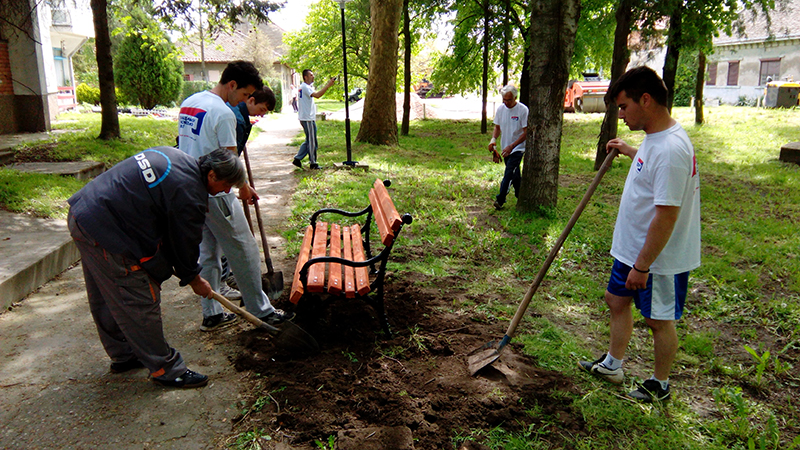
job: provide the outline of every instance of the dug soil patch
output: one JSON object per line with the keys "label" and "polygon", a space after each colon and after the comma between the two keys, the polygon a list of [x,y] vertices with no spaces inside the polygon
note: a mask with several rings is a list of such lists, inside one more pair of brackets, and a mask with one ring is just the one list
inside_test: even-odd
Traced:
{"label": "dug soil patch", "polygon": [[[502,338],[507,324],[458,309],[461,280],[456,278],[431,280],[420,274],[387,280],[386,306],[394,334],[391,340],[382,335],[373,309],[359,300],[336,300],[324,305],[321,301],[300,301],[295,322],[319,340],[321,352],[315,355],[296,354],[274,346],[269,336],[255,330],[240,334],[243,350],[234,358],[237,370],[258,374],[261,388],[252,393],[254,404],[264,405],[237,419],[252,423],[236,425],[243,430],[255,426],[266,429],[274,437],[295,446],[316,448],[315,441],[327,442],[328,437],[349,431],[373,428],[408,427],[413,435],[415,449],[454,449],[454,438],[468,436],[472,430],[500,427],[508,431],[525,430],[531,425],[558,425],[543,436],[557,446],[562,440],[561,432],[574,436],[584,432],[584,421],[573,410],[571,396],[563,393],[578,393],[573,382],[562,374],[537,368],[533,358],[523,355],[515,343],[508,346],[500,361],[472,378],[467,369],[467,353],[490,340]],[[283,297],[277,306],[290,308]]]}

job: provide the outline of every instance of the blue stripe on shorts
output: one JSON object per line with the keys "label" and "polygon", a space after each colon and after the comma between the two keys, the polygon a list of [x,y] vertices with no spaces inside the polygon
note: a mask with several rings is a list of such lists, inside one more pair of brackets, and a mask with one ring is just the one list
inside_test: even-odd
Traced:
{"label": "blue stripe on shorts", "polygon": [[629,290],[624,286],[629,273],[632,268],[615,259],[607,289],[609,293],[621,297],[632,297],[636,306],[644,317],[656,320],[677,320],[682,317],[688,286],[689,271],[674,275],[664,275],[650,274],[647,283],[647,288],[640,290]]}

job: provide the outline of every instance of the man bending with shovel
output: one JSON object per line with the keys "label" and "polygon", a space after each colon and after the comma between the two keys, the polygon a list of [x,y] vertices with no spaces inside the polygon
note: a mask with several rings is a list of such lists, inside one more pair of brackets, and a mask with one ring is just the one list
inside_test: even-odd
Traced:
{"label": "man bending with shovel", "polygon": [[667,90],[662,80],[653,70],[646,67],[630,69],[611,86],[609,94],[619,107],[619,116],[631,130],[641,130],[647,134],[638,150],[619,139],[609,140],[607,149],[615,148],[633,160],[626,180],[615,227],[611,252],[615,259],[605,297],[611,313],[609,351],[594,362],[580,361],[580,368],[618,385],[624,380],[623,360],[633,329],[632,303],[640,310],[653,334],[655,357],[655,368],[653,376],[627,395],[642,402],[665,401],[670,397],[669,375],[679,344],[674,323],[681,318],[687,291],[689,271],[700,266],[700,203],[699,180],[694,149],[684,129],[671,117],[667,105]]}

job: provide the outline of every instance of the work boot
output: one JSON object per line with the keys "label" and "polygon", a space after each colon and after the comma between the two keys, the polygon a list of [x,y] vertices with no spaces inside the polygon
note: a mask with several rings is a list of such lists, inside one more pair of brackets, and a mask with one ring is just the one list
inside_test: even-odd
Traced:
{"label": "work boot", "polygon": [[152,378],[152,381],[163,386],[181,388],[195,388],[207,385],[208,381],[208,376],[189,370],[187,370],[184,374],[172,380],[165,379],[160,377]]}
{"label": "work boot", "polygon": [[655,401],[667,401],[670,397],[670,393],[669,386],[665,389],[662,388],[661,383],[654,379],[648,379],[639,385],[639,388],[629,393],[628,396],[636,400],[646,403],[651,403]]}
{"label": "work boot", "polygon": [[284,322],[293,320],[295,316],[295,312],[286,312],[280,309],[276,309],[271,313],[259,319],[270,325],[278,325]]}
{"label": "work boot", "polygon": [[303,169],[302,163],[300,159],[294,158],[292,162],[292,164],[299,168]]}
{"label": "work boot", "polygon": [[142,362],[135,357],[127,361],[121,362],[112,362],[110,366],[110,372],[114,374],[118,374],[128,372],[128,371],[145,367]]}
{"label": "work boot", "polygon": [[231,325],[238,320],[238,316],[234,314],[228,313],[221,313],[216,315],[204,318],[202,323],[199,330],[206,332],[215,331],[225,328]]}
{"label": "work boot", "polygon": [[610,369],[603,364],[606,356],[605,354],[595,361],[591,362],[585,361],[579,361],[579,367],[584,370],[598,377],[615,384],[621,384],[624,379],[624,373],[621,367],[617,369]]}

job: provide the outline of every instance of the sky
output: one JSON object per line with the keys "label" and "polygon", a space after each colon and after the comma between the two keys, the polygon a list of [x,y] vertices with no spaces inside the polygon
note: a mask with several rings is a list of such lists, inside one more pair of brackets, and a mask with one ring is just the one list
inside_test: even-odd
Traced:
{"label": "sky", "polygon": [[320,0],[286,0],[285,6],[277,12],[269,14],[269,18],[276,24],[287,31],[295,31],[303,27],[305,23],[305,18],[308,10],[311,4]]}

